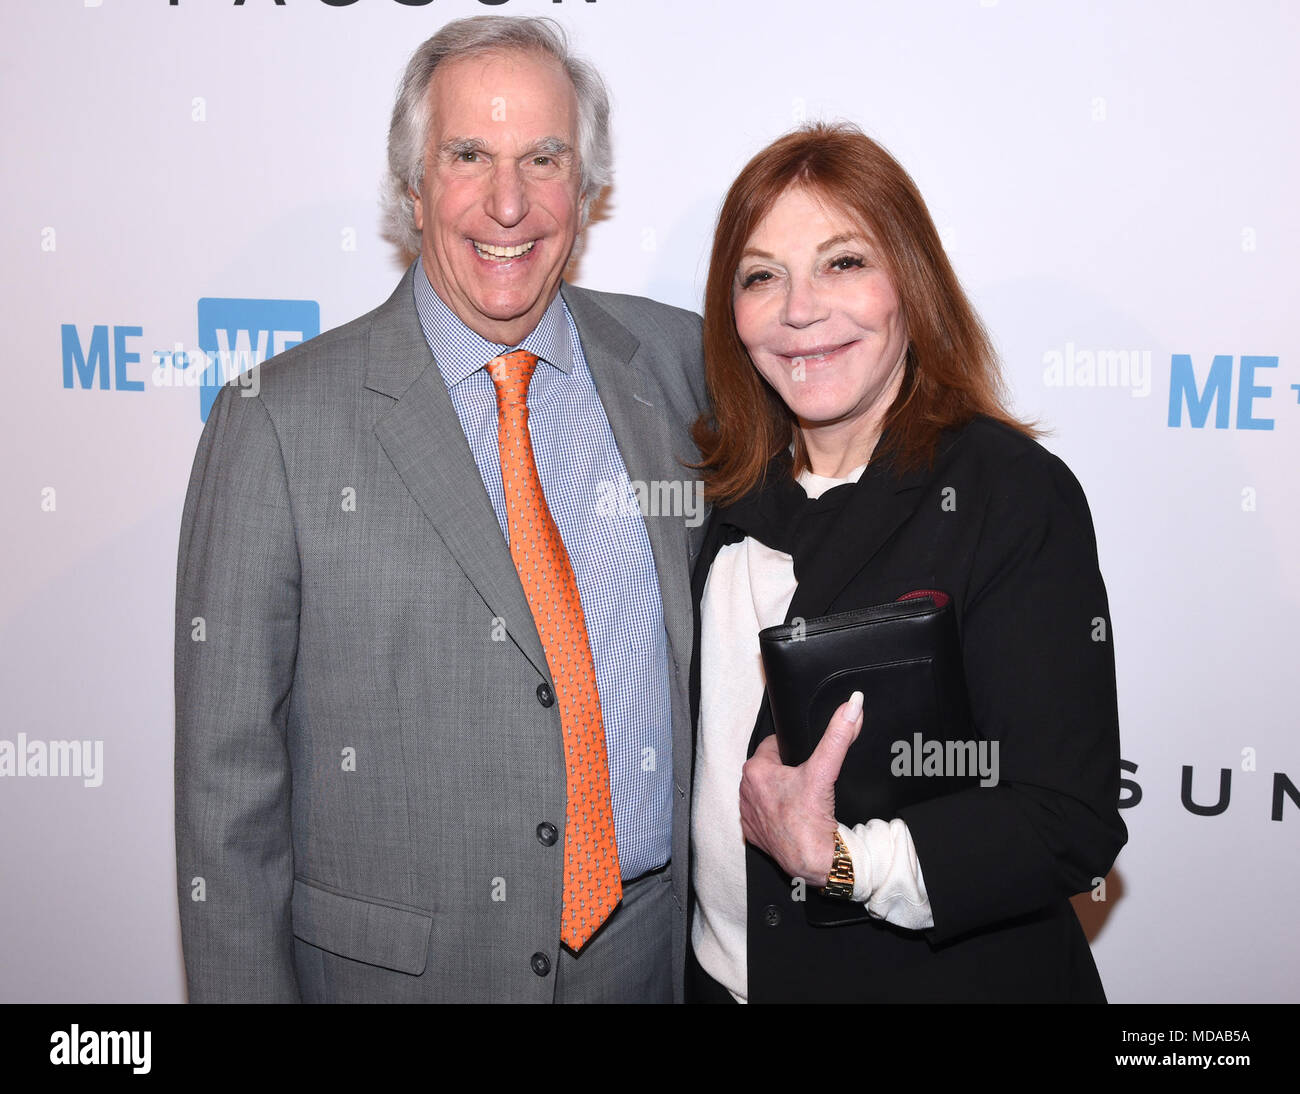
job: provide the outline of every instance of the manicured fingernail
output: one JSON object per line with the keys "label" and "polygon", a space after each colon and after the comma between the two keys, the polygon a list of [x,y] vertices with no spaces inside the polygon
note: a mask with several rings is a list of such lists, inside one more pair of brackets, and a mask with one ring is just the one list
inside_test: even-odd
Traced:
{"label": "manicured fingernail", "polygon": [[855,691],[851,695],[846,713],[846,717],[851,721],[855,721],[861,714],[863,709],[864,697],[862,691]]}

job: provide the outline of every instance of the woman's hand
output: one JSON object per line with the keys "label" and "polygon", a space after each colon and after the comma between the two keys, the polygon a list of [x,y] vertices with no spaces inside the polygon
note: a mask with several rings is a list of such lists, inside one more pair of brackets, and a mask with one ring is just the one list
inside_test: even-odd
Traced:
{"label": "woman's hand", "polygon": [[834,788],[846,753],[862,727],[862,692],[856,692],[836,711],[815,751],[804,764],[792,768],[781,763],[775,737],[767,737],[744,766],[740,791],[741,828],[747,841],[770,855],[792,877],[800,877],[814,887],[825,886],[834,856],[834,835],[837,828]]}

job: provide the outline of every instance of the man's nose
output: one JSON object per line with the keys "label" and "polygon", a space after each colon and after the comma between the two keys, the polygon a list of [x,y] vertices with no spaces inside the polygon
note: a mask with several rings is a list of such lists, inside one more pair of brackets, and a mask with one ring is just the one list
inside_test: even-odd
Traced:
{"label": "man's nose", "polygon": [[514,163],[499,163],[493,166],[486,210],[494,220],[506,227],[512,226],[522,220],[528,209],[526,190],[518,165]]}

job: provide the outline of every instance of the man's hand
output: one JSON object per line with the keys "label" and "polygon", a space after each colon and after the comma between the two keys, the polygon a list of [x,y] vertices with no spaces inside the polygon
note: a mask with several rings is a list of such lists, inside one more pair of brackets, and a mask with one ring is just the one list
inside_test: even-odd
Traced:
{"label": "man's hand", "polygon": [[781,763],[775,737],[767,737],[744,766],[740,791],[741,828],[747,841],[772,856],[791,877],[802,877],[812,887],[825,886],[834,855],[834,835],[837,827],[834,789],[845,755],[861,729],[863,694],[857,691],[836,711],[815,751],[804,764],[790,768]]}

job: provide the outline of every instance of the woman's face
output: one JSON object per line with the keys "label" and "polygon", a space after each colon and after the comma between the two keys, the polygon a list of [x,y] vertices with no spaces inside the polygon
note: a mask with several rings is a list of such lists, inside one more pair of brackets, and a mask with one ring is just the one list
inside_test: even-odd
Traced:
{"label": "woman's face", "polygon": [[795,415],[806,434],[836,445],[875,444],[882,418],[901,386],[907,338],[900,300],[869,239],[852,217],[803,188],[786,190],[748,238],[736,275],[732,301],[737,331],[755,366]]}

